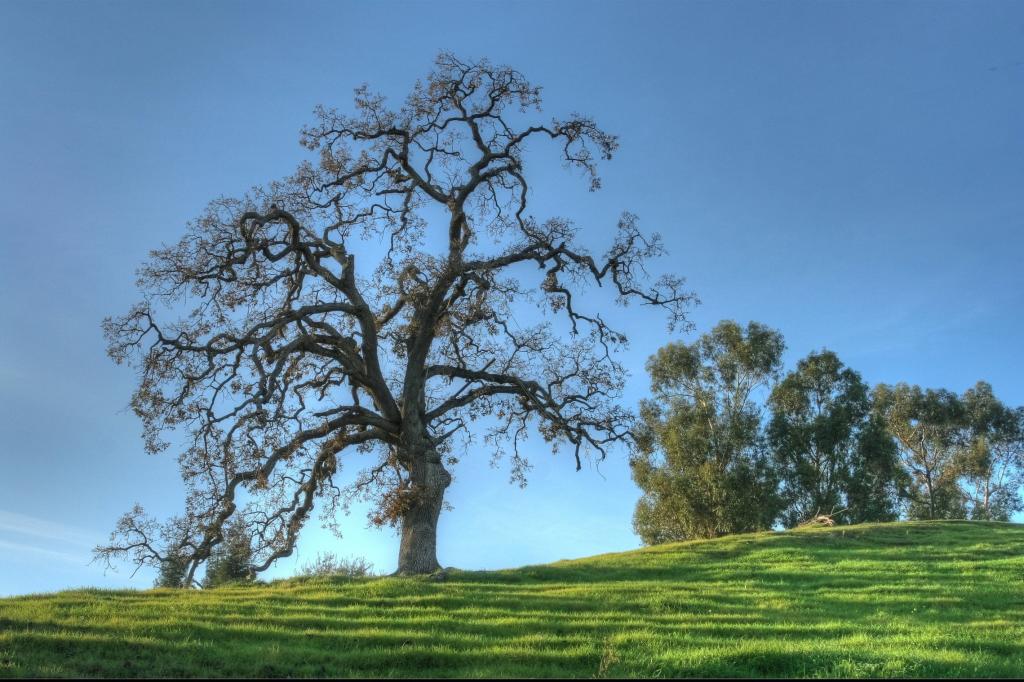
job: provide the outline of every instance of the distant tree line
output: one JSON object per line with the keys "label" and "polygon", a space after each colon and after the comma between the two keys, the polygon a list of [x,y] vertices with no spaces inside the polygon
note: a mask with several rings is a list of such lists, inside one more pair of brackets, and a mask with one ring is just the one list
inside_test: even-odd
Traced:
{"label": "distant tree line", "polygon": [[1024,481],[1024,407],[1010,408],[997,399],[988,383],[981,381],[961,395],[942,389],[925,389],[903,383],[870,387],[829,349],[813,352],[784,374],[781,360],[785,346],[782,333],[753,321],[745,327],[725,320],[692,344],[669,343],[647,362],[653,396],[641,403],[637,453],[631,462],[632,476],[643,492],[634,515],[634,528],[646,544],[795,526],[819,514],[833,514],[837,523],[853,523],[907,519],[969,519],[1005,521],[1024,508],[1020,492]]}

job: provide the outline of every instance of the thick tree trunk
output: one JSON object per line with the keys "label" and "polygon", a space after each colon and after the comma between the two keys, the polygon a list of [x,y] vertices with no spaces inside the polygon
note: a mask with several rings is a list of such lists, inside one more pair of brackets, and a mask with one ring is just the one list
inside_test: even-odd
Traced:
{"label": "thick tree trunk", "polygon": [[412,504],[402,518],[400,550],[397,573],[404,575],[429,574],[440,568],[436,553],[437,525],[443,502],[444,493],[451,481],[451,476],[439,461],[428,461],[431,455],[436,458],[436,453],[430,453],[427,457],[414,462],[411,473],[411,479],[415,493]]}

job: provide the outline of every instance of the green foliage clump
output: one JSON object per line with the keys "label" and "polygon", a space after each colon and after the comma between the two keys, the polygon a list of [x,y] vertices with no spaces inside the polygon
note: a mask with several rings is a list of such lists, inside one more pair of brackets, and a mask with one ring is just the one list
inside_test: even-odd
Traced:
{"label": "green foliage clump", "polygon": [[821,514],[842,513],[838,519],[848,522],[884,521],[896,518],[899,470],[895,447],[877,419],[871,419],[868,387],[857,372],[845,366],[833,351],[823,350],[798,361],[797,367],[774,387],[768,401],[772,414],[768,434],[772,457],[784,487],[783,495],[786,505],[780,520],[788,528]]}
{"label": "green foliage clump", "polygon": [[993,394],[991,385],[979,381],[973,388],[967,390],[961,398],[967,427],[967,438],[957,464],[961,478],[961,487],[968,510],[968,517],[977,520],[1009,521],[1013,514],[1024,510],[1024,501],[1019,493],[1024,484],[1024,407],[1011,409],[998,400]]}
{"label": "green foliage clump", "polygon": [[1024,480],[1024,408],[1010,409],[995,397],[988,382],[979,382],[960,396],[948,390],[923,389],[903,383],[894,386],[880,385],[875,390],[874,407],[896,440],[909,480],[906,491],[908,519],[966,519],[1008,521],[1015,512],[1024,509],[1020,493]]}
{"label": "green foliage clump", "polygon": [[672,343],[659,350],[648,362],[654,396],[642,403],[638,453],[631,463],[632,476],[643,492],[634,516],[634,529],[648,545],[675,540],[715,537],[726,534],[771,528],[782,502],[777,494],[778,476],[764,452],[760,410],[752,394],[765,386],[778,374],[784,345],[781,334],[761,324],[750,322],[745,329],[734,321],[723,321],[693,344]]}
{"label": "green foliage clump", "polygon": [[896,439],[910,481],[904,493],[908,503],[908,517],[914,519],[961,519],[966,517],[966,508],[958,484],[957,460],[960,441],[960,428],[964,421],[963,408],[955,393],[945,390],[924,389],[904,383],[893,386],[879,385],[874,391],[874,408],[885,421],[889,431]]}
{"label": "green foliage clump", "polygon": [[733,321],[723,321],[693,344],[669,343],[648,360],[653,397],[642,402],[631,474],[643,493],[634,513],[634,527],[645,543],[652,544],[784,526],[792,528],[810,520],[847,524],[908,519],[965,519],[1005,521],[1024,508],[1024,408],[1011,409],[996,398],[989,383],[980,382],[960,395],[948,390],[924,389],[904,383],[869,388],[858,373],[848,367],[831,351],[824,349],[799,360],[795,369],[781,377],[782,334],[752,321],[745,329]]}
{"label": "green foliage clump", "polygon": [[177,552],[172,551],[168,553],[161,562],[159,568],[158,576],[153,587],[181,588],[186,586],[185,584],[187,576],[188,564],[187,560],[184,556]]}
{"label": "green foliage clump", "polygon": [[899,517],[904,493],[909,477],[901,465],[896,444],[878,415],[870,414],[860,428],[857,446],[852,458],[849,478],[846,483],[846,510],[840,519],[848,523],[896,521]]}
{"label": "green foliage clump", "polygon": [[253,577],[251,565],[253,556],[251,544],[251,538],[243,522],[239,518],[225,528],[223,541],[214,547],[209,558],[203,583],[204,589],[242,581],[251,581]]}

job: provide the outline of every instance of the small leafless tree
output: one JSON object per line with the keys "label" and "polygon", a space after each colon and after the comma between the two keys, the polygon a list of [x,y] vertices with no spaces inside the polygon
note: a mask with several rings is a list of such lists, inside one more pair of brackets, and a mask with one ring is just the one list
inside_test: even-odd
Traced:
{"label": "small leafless tree", "polygon": [[[417,574],[437,570],[436,532],[451,465],[466,444],[472,420],[489,416],[484,434],[494,445],[509,444],[514,477],[522,477],[527,464],[517,448],[522,435],[534,427],[552,444],[567,443],[575,455],[603,457],[610,444],[629,438],[631,415],[617,403],[624,372],[613,356],[627,338],[580,302],[587,285],[605,286],[622,305],[632,301],[667,309],[670,326],[683,324],[692,297],[672,275],[648,283],[644,263],[663,252],[659,238],[642,236],[633,214],[622,215],[614,241],[599,259],[577,243],[578,230],[565,218],[536,219],[529,214],[524,147],[535,138],[555,143],[566,166],[582,171],[594,190],[600,186],[595,163],[610,158],[618,142],[586,116],[519,125],[540,109],[540,90],[511,68],[441,53],[427,80],[417,83],[401,108],[393,109],[364,86],[356,90],[354,116],[321,107],[300,140],[316,156],[291,176],[236,199],[215,199],[178,244],[154,251],[138,277],[145,300],[123,316],[103,323],[112,359],[137,365],[141,378],[131,404],[143,422],[147,451],[164,450],[170,431],[189,434],[179,462],[188,493],[184,514],[160,524],[137,507],[121,519],[108,545],[96,548],[97,557],[155,566],[169,556],[188,558],[187,584],[220,541],[227,520],[242,517],[253,538],[254,574],[289,554],[316,503],[329,520],[355,498],[373,501],[372,521],[400,528],[399,573]],[[533,301],[545,311],[541,323],[523,328],[510,322],[511,309]],[[369,457],[353,485],[336,485],[339,466],[359,455]],[[376,241],[384,254],[375,268],[360,267],[354,247]],[[177,322],[157,322],[160,316],[179,315]]]}

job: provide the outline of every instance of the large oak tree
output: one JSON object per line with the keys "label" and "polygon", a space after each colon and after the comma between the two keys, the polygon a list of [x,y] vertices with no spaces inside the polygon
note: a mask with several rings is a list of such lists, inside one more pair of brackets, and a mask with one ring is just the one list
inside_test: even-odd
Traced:
{"label": "large oak tree", "polygon": [[[552,445],[567,444],[578,464],[588,452],[598,456],[630,434],[631,416],[618,402],[624,372],[613,356],[627,340],[594,309],[589,287],[600,286],[622,304],[634,302],[665,308],[671,325],[682,323],[692,296],[673,275],[648,282],[644,264],[663,250],[657,235],[644,237],[631,213],[619,218],[616,236],[602,256],[590,254],[572,221],[532,216],[525,148],[533,141],[554,144],[565,166],[582,172],[593,190],[600,186],[596,164],[614,153],[618,141],[585,115],[539,122],[540,90],[512,68],[440,54],[435,67],[397,109],[364,87],[356,91],[354,114],[320,108],[300,139],[315,157],[290,176],[236,198],[215,199],[177,244],[156,250],[139,272],[143,302],[104,325],[112,358],[138,366],[141,378],[131,404],[143,422],[146,448],[154,453],[185,433],[179,466],[188,492],[184,513],[161,524],[137,506],[121,519],[109,544],[96,549],[105,560],[126,557],[140,566],[185,560],[184,584],[195,584],[197,570],[224,539],[226,524],[241,518],[252,539],[253,574],[292,552],[301,529],[318,504],[329,518],[360,495],[374,502],[373,521],[400,527],[399,573],[422,573],[437,570],[436,532],[451,467],[475,418],[490,416],[486,433],[494,444],[508,443],[515,473],[526,465],[517,447],[523,434],[535,427]],[[520,327],[510,321],[513,308],[535,302],[555,319]],[[338,486],[339,468],[362,455],[363,467],[352,486]],[[359,255],[368,242],[382,244],[380,261],[367,263]]]}

